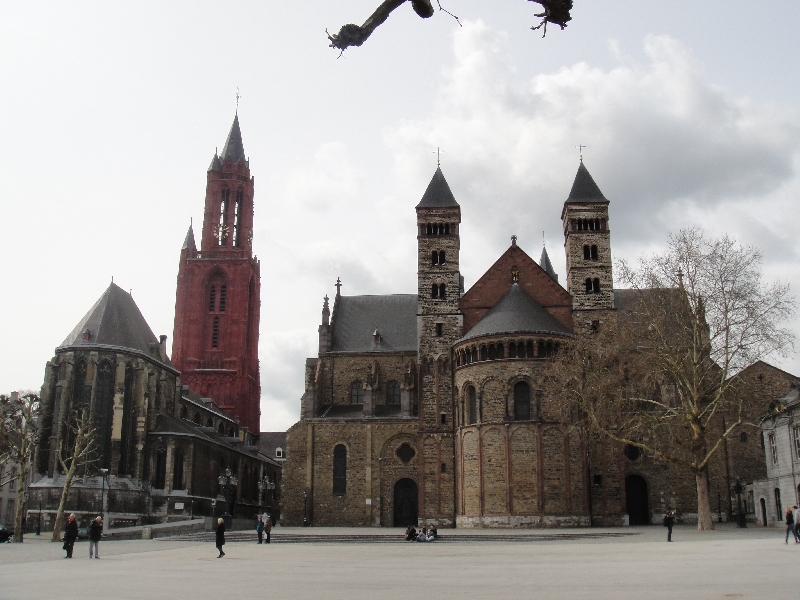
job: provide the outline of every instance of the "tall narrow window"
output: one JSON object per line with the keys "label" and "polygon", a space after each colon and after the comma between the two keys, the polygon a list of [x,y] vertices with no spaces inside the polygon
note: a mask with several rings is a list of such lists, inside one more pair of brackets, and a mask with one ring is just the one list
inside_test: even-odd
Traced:
{"label": "tall narrow window", "polygon": [[227,296],[227,285],[223,283],[220,287],[220,295],[219,308],[219,312],[226,312]]}
{"label": "tall narrow window", "polygon": [[438,285],[434,283],[431,287],[431,298],[436,300],[439,296],[438,291],[439,293],[439,287]]}
{"label": "tall narrow window", "polygon": [[333,494],[342,496],[346,494],[347,472],[347,449],[342,443],[334,447],[333,464]]}
{"label": "tall narrow window", "polygon": [[154,468],[154,473],[152,483],[153,488],[158,489],[164,489],[166,481],[166,450],[163,448],[159,448],[156,454]]}
{"label": "tall narrow window", "polygon": [[590,248],[588,245],[584,245],[583,248],[583,256],[585,260],[591,259],[590,258]]}
{"label": "tall narrow window", "polygon": [[226,241],[228,233],[228,204],[230,191],[227,189],[223,189],[221,193],[220,213],[220,217],[218,231],[218,244],[221,246],[226,245]]}
{"label": "tall narrow window", "polygon": [[356,381],[351,384],[351,404],[358,405],[362,405],[364,402],[365,391],[361,382],[360,381]]}
{"label": "tall narrow window", "polygon": [[125,376],[123,402],[122,429],[120,447],[120,462],[118,472],[119,476],[131,475],[133,472],[134,461],[133,444],[135,419],[133,414],[134,402],[134,379],[135,371],[131,365],[127,365],[125,371]]}
{"label": "tall narrow window", "polygon": [[772,464],[777,466],[778,462],[778,453],[776,443],[775,434],[770,432],[768,438],[770,449]]}
{"label": "tall narrow window", "polygon": [[215,316],[213,320],[212,330],[211,347],[214,348],[218,348],[219,336],[219,317]]}
{"label": "tall narrow window", "polygon": [[776,510],[777,518],[779,521],[783,519],[782,505],[781,498],[780,488],[775,488],[774,491]]}
{"label": "tall narrow window", "polygon": [[241,236],[241,214],[243,198],[243,191],[239,189],[236,195],[236,199],[234,211],[234,232],[233,245],[237,247],[240,246]]}
{"label": "tall narrow window", "polygon": [[440,284],[439,287],[439,298],[441,299],[445,299],[446,297],[446,288],[445,284]]}
{"label": "tall narrow window", "polygon": [[592,283],[592,292],[596,294],[601,292],[600,291],[600,282],[599,278],[594,278],[593,282]]}
{"label": "tall narrow window", "polygon": [[431,262],[432,266],[435,266],[439,264],[438,261],[438,252],[434,250],[431,254]]}
{"label": "tall narrow window", "polygon": [[469,414],[468,416],[469,424],[477,423],[478,419],[478,413],[477,396],[475,388],[473,386],[469,386],[467,390],[468,402],[468,408]]}
{"label": "tall narrow window", "polygon": [[525,382],[517,382],[514,387],[514,420],[530,420],[531,416],[530,395],[530,390],[529,385]]}
{"label": "tall narrow window", "polygon": [[798,427],[794,427],[793,434],[794,432],[794,441],[796,457],[800,459],[800,426],[796,426]]}
{"label": "tall narrow window", "polygon": [[592,261],[593,260],[597,260],[598,258],[598,249],[597,245],[592,245],[591,248],[590,253]]}
{"label": "tall narrow window", "polygon": [[592,293],[592,282],[591,278],[586,278],[585,281],[585,293],[590,294],[588,293]]}
{"label": "tall narrow window", "polygon": [[95,415],[98,435],[97,444],[97,458],[99,462],[96,467],[110,469],[111,457],[111,436],[112,430],[111,423],[113,408],[114,382],[114,367],[108,360],[103,360],[98,367],[98,372],[96,388]]}
{"label": "tall narrow window", "polygon": [[175,455],[173,473],[173,482],[172,487],[176,490],[181,490],[186,489],[183,482],[184,462],[184,452],[180,449],[176,449]]}
{"label": "tall narrow window", "polygon": [[209,292],[209,309],[208,307],[209,312],[214,312],[216,305],[216,286],[211,284]]}
{"label": "tall narrow window", "polygon": [[397,381],[389,381],[387,385],[386,400],[386,404],[391,405],[400,405],[400,387]]}
{"label": "tall narrow window", "polygon": [[441,251],[439,253],[438,260],[438,264],[441,265],[447,264],[446,263],[445,257],[446,259],[445,251]]}

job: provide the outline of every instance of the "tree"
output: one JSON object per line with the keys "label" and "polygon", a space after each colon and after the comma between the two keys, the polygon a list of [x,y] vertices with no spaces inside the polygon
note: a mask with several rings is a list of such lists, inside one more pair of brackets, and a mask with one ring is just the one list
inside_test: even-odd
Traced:
{"label": "tree", "polygon": [[[342,26],[338,34],[328,34],[330,46],[343,51],[352,46],[361,46],[370,36],[376,28],[385,22],[392,12],[408,1],[406,0],[384,0],[370,17],[360,26],[353,24],[349,24]],[[559,25],[563,30],[571,19],[572,0],[528,0],[543,6],[543,12],[534,15],[542,19],[540,23],[530,29],[536,30],[542,27],[545,36],[547,23]],[[422,18],[430,18],[435,12],[431,0],[411,0],[413,10]],[[439,11],[447,12],[457,20],[456,16],[441,7],[440,0],[437,0]]]}
{"label": "tree", "polygon": [[664,253],[641,259],[636,267],[623,261],[619,263],[620,280],[630,286],[628,306],[620,308],[617,326],[576,341],[566,353],[554,376],[557,389],[584,414],[593,428],[618,443],[633,445],[656,458],[684,467],[695,476],[699,530],[713,529],[707,477],[708,464],[727,439],[745,420],[748,391],[736,373],[753,362],[775,355],[786,355],[794,346],[794,336],[786,326],[796,307],[787,284],[762,282],[760,250],[739,244],[728,236],[709,240],[699,230],[689,229],[672,236]]}
{"label": "tree", "polygon": [[71,444],[62,444],[58,451],[58,461],[65,475],[65,479],[53,529],[52,542],[61,541],[61,529],[63,525],[65,507],[74,477],[79,470],[83,471],[90,466],[94,459],[94,447],[96,432],[88,407],[84,405],[73,410],[66,423],[67,428],[70,433]]}
{"label": "tree", "polygon": [[23,512],[27,495],[27,489],[26,484],[31,466],[31,460],[38,435],[37,425],[40,408],[40,398],[34,393],[29,391],[20,393],[14,392],[7,396],[0,396],[0,410],[2,414],[2,419],[0,439],[3,446],[0,450],[0,465],[4,464],[9,461],[15,462],[18,466],[16,473],[18,495],[14,520],[14,542],[23,542]]}

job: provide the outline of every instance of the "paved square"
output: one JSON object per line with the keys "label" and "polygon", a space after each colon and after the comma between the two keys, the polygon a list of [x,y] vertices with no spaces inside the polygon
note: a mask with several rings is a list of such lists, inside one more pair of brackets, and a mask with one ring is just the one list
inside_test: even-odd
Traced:
{"label": "paved square", "polygon": [[[510,532],[501,532],[519,536],[519,541],[480,541],[476,536],[500,533],[443,530],[444,541],[426,544],[414,543],[398,542],[332,541],[343,535],[385,535],[395,530],[311,529],[302,530],[276,529],[276,543],[258,546],[254,541],[234,541],[226,545],[226,557],[217,560],[213,542],[198,540],[103,541],[100,545],[102,560],[88,560],[88,542],[77,543],[73,560],[65,560],[60,546],[31,536],[22,544],[0,544],[0,597],[6,600],[51,598],[295,598],[328,600],[369,598],[404,599],[411,597],[440,598],[583,598],[596,600],[606,598],[798,598],[800,545],[784,545],[781,530],[752,527],[742,531],[727,526],[714,532],[700,532],[688,527],[676,527],[673,544],[666,543],[664,527]],[[317,542],[287,543],[289,537],[313,534]],[[627,533],[621,537],[582,538],[580,534]],[[235,539],[247,539],[250,532],[231,536]],[[570,534],[567,539],[554,538],[553,534]],[[332,540],[320,542],[318,536],[328,536]]]}

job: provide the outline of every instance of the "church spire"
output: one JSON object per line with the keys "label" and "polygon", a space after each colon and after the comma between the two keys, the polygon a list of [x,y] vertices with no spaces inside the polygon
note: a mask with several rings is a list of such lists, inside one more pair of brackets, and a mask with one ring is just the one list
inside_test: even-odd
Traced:
{"label": "church spire", "polygon": [[542,269],[553,279],[557,282],[558,280],[558,276],[555,272],[551,262],[545,246],[543,246],[539,264]]}
{"label": "church spire", "polygon": [[230,159],[233,163],[237,163],[245,157],[241,132],[238,117],[238,109],[220,157],[220,161],[223,163]]}

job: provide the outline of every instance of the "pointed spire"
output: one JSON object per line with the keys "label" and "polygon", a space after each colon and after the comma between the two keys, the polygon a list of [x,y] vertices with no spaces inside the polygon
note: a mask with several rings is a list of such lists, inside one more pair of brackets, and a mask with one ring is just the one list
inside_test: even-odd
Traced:
{"label": "pointed spire", "polygon": [[220,159],[223,163],[229,159],[233,162],[236,163],[245,158],[242,137],[238,117],[238,110],[231,128],[221,154]]}
{"label": "pointed spire", "polygon": [[329,326],[330,318],[329,298],[325,294],[323,307],[322,312],[322,325]]}
{"label": "pointed spire", "polygon": [[581,159],[567,202],[608,202],[593,179]]}
{"label": "pointed spire", "polygon": [[[191,222],[190,221],[190,226],[187,232],[183,245],[181,249],[189,249],[193,251],[196,250],[196,245],[194,236],[193,229]],[[113,283],[113,277],[112,280]]]}
{"label": "pointed spire", "polygon": [[213,171],[222,171],[222,166],[221,162],[217,153],[216,152],[206,172]]}
{"label": "pointed spire", "polygon": [[543,246],[542,254],[541,255],[539,264],[542,269],[553,279],[557,282],[558,280],[558,276],[555,272],[546,249],[547,248]]}
{"label": "pointed spire", "polygon": [[436,170],[420,202],[416,208],[460,207],[459,206],[439,166]]}

